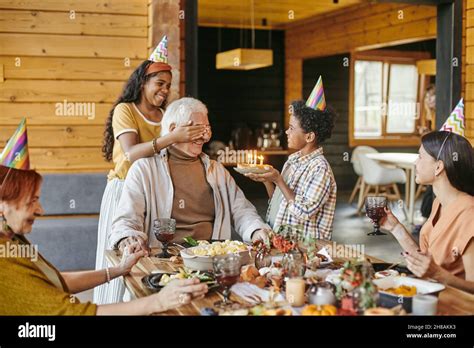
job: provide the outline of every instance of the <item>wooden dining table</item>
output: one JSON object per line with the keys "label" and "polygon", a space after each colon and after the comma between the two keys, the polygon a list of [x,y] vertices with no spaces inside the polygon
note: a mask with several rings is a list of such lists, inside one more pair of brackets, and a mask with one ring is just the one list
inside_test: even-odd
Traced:
{"label": "wooden dining table", "polygon": [[[173,262],[168,259],[153,257],[144,257],[134,266],[129,274],[123,277],[124,284],[130,293],[132,300],[150,295],[154,292],[143,285],[142,278],[152,273],[170,273],[177,272],[180,267],[184,267],[181,261]],[[439,293],[438,310],[438,315],[474,315],[474,295],[454,288],[446,285],[446,288]],[[204,298],[198,299],[193,299],[189,304],[183,305],[177,308],[163,313],[159,313],[159,315],[167,315],[182,316],[187,315],[196,316],[201,315],[201,309],[207,307],[213,307],[214,303],[223,299],[222,293],[215,291],[210,291]],[[120,252],[115,250],[106,250],[106,257],[111,266],[119,265],[121,258]],[[383,263],[383,260],[364,254],[364,258],[372,263]],[[341,266],[348,258],[333,258],[333,266]],[[318,249],[325,246],[332,245],[333,241],[317,240]],[[231,300],[245,304],[249,304],[234,294],[231,294]],[[160,249],[152,249],[151,254],[156,255]]]}

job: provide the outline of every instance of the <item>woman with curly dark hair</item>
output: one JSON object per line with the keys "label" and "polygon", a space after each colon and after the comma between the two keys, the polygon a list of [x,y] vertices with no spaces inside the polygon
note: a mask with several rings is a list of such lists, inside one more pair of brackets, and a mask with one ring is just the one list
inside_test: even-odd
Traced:
{"label": "woman with curly dark hair", "polygon": [[[104,253],[106,249],[111,249],[108,241],[115,210],[121,195],[124,180],[133,162],[141,158],[153,156],[162,149],[174,143],[188,142],[199,138],[206,132],[205,127],[198,125],[187,125],[177,128],[177,132],[161,137],[161,122],[170,92],[172,76],[171,67],[167,62],[167,40],[166,35],[150,57],[136,68],[125,85],[122,93],[111,110],[107,119],[104,135],[103,151],[105,159],[114,163],[114,168],[108,173],[108,183],[103,196],[99,221],[96,260],[96,269],[102,269],[107,266]],[[94,302],[100,304],[114,303],[120,301],[124,291],[123,282],[119,279],[94,289]]]}
{"label": "woman with curly dark hair", "polygon": [[274,167],[270,172],[263,174],[245,174],[252,179],[264,183],[271,201],[267,213],[267,220],[273,230],[277,230],[282,225],[300,225],[305,237],[310,237],[330,240],[332,236],[332,228],[335,209],[337,186],[330,166],[323,154],[322,143],[331,137],[336,115],[334,111],[326,106],[321,77],[307,101],[294,101],[290,107],[290,115],[289,128],[286,132],[288,139],[288,147],[298,151],[291,155],[283,167],[281,175]]}

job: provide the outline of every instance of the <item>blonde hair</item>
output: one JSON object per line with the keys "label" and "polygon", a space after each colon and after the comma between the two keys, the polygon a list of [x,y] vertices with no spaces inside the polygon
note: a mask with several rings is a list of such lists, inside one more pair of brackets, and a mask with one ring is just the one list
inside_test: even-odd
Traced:
{"label": "blonde hair", "polygon": [[189,97],[185,97],[177,100],[168,105],[163,117],[161,124],[162,126],[161,131],[161,135],[164,136],[170,132],[170,127],[173,123],[177,126],[184,125],[190,121],[192,113],[202,113],[206,115],[208,114],[208,110],[204,103],[194,98]]}

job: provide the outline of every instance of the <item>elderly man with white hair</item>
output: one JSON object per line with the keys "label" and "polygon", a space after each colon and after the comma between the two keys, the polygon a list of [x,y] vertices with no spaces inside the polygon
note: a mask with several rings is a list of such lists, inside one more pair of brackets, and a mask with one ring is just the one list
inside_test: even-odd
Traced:
{"label": "elderly man with white hair", "polygon": [[184,237],[190,236],[196,239],[230,239],[232,228],[246,241],[268,238],[266,231],[271,228],[260,218],[255,208],[246,198],[229,173],[222,164],[210,159],[202,150],[203,144],[210,140],[211,133],[206,106],[198,100],[191,98],[181,98],[168,105],[162,121],[162,135],[172,132],[179,126],[190,123],[207,126],[201,138],[193,142],[173,144],[153,157],[139,159],[134,162],[126,178],[109,239],[110,245],[117,246],[121,249],[131,243],[137,241],[145,248],[160,245],[152,232],[154,220],[158,218],[174,218],[176,222],[176,231],[173,242],[182,242]]}

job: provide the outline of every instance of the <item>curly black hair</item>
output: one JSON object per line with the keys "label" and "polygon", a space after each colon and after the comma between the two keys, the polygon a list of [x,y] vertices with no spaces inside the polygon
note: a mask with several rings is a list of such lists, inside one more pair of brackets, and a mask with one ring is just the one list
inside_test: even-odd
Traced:
{"label": "curly black hair", "polygon": [[297,118],[303,131],[306,133],[314,132],[316,136],[316,140],[317,144],[320,144],[331,137],[337,115],[335,111],[331,107],[327,107],[324,111],[314,109],[307,106],[303,100],[291,102],[291,108],[293,116]]}
{"label": "curly black hair", "polygon": [[[121,95],[114,104],[105,123],[105,127],[102,150],[104,158],[108,161],[112,161],[113,148],[115,139],[113,132],[112,121],[115,108],[118,104],[132,102],[137,103],[140,101],[141,97],[142,86],[150,79],[158,74],[160,72],[155,72],[147,75],[146,72],[149,65],[153,63],[151,60],[146,60],[138,66],[133,72],[125,85]],[[167,100],[165,99],[160,107],[165,108]]]}

